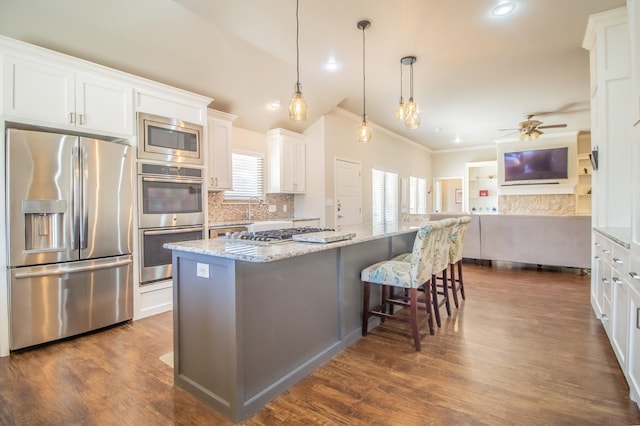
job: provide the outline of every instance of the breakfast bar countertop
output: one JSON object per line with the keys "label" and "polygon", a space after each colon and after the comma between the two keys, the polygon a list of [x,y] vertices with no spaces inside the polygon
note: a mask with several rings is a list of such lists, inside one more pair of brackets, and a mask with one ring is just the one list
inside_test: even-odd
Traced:
{"label": "breakfast bar countertop", "polygon": [[248,243],[226,241],[219,239],[210,239],[167,243],[163,246],[168,249],[251,262],[269,262],[293,257],[382,238],[414,232],[419,228],[419,224],[413,223],[411,225],[394,223],[380,224],[373,225],[373,223],[336,227],[336,233],[355,233],[354,238],[324,244],[318,243],[290,241],[268,245],[255,245]]}

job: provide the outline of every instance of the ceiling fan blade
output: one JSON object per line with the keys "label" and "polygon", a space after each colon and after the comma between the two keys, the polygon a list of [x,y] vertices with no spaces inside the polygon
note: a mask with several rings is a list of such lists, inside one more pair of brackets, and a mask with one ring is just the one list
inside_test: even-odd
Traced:
{"label": "ceiling fan blade", "polygon": [[562,128],[567,127],[567,124],[555,124],[553,125],[544,125],[536,127],[539,129],[552,128]]}
{"label": "ceiling fan blade", "polygon": [[517,134],[522,132],[518,129],[500,129],[503,130],[516,130],[511,133],[505,135],[500,136],[504,138]]}
{"label": "ceiling fan blade", "polygon": [[498,129],[498,131],[518,131],[521,129],[512,128],[509,128],[505,129]]}

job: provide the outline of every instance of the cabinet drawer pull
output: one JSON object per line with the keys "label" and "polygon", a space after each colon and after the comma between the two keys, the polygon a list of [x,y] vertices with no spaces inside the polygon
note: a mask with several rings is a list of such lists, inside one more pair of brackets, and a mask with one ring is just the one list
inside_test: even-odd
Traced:
{"label": "cabinet drawer pull", "polygon": [[614,258],[611,259],[616,263],[621,264],[625,263],[621,260],[622,259],[617,258],[614,257]]}
{"label": "cabinet drawer pull", "polygon": [[640,307],[636,309],[636,328],[639,329],[640,329]]}
{"label": "cabinet drawer pull", "polygon": [[602,314],[602,320],[608,321],[608,319],[609,319],[607,314]]}
{"label": "cabinet drawer pull", "polygon": [[617,277],[612,277],[612,280],[615,284],[619,284],[617,285],[623,284],[623,281],[621,280]]}
{"label": "cabinet drawer pull", "polygon": [[594,259],[599,262],[600,260],[601,262],[601,258],[598,256],[594,256]]}
{"label": "cabinet drawer pull", "polygon": [[85,115],[83,114],[79,114],[79,125],[84,125],[85,123]]}
{"label": "cabinet drawer pull", "polygon": [[629,272],[630,277],[634,278],[632,279],[640,280],[640,275],[635,272]]}
{"label": "cabinet drawer pull", "polygon": [[597,242],[596,242],[593,244],[597,247],[600,247],[601,245],[601,243]]}
{"label": "cabinet drawer pull", "polygon": [[75,114],[74,112],[70,112],[69,115],[69,123],[71,124],[75,124]]}
{"label": "cabinet drawer pull", "polygon": [[606,249],[602,249],[602,252],[605,254],[609,254],[610,252],[610,250]]}

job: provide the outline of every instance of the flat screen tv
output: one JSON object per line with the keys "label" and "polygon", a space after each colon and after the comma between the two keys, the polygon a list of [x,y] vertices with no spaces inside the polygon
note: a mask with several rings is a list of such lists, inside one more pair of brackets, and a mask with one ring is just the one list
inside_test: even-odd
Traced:
{"label": "flat screen tv", "polygon": [[568,179],[568,147],[560,147],[562,148],[541,149],[510,152],[504,152],[504,184],[529,183],[550,183],[548,182],[541,182],[557,179]]}

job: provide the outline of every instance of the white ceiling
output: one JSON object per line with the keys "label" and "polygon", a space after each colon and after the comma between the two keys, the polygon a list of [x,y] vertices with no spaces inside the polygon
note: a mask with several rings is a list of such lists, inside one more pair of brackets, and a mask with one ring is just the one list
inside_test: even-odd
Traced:
{"label": "white ceiling", "polygon": [[[435,150],[489,145],[510,133],[497,130],[516,127],[527,113],[546,112],[538,118],[546,124],[568,123],[567,129],[551,129],[546,132],[589,129],[589,77],[588,54],[581,46],[589,14],[624,6],[626,0],[514,0],[518,6],[512,17],[498,19],[490,17],[489,12],[500,0],[300,0],[300,81],[311,112],[306,123],[290,122],[286,108],[296,80],[295,0],[120,0],[98,1],[76,0],[0,0],[0,34],[8,36],[214,98],[212,108],[238,115],[234,126],[261,132],[277,127],[301,132],[337,105],[357,115],[362,115],[362,33],[357,27],[358,20],[369,19],[372,25],[366,32],[366,111],[370,121]],[[414,96],[420,108],[422,124],[418,130],[408,130],[393,116],[400,94],[400,58],[409,55],[418,57],[414,69]],[[331,57],[341,65],[338,71],[330,72],[323,67]],[[283,108],[275,112],[266,107],[273,99],[280,99]],[[408,98],[408,67],[404,67],[404,98]],[[464,140],[459,144],[452,143],[457,134]]]}

